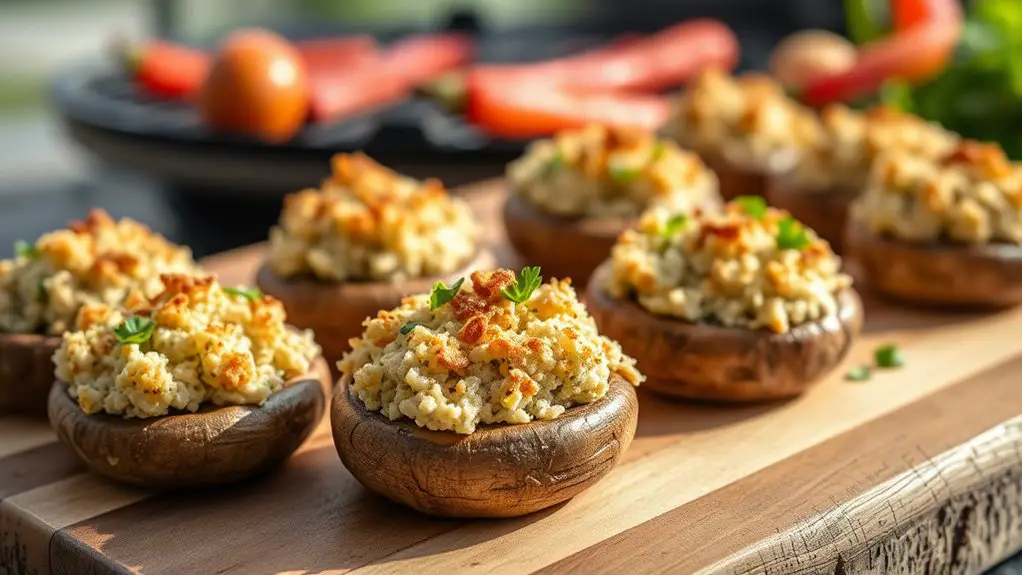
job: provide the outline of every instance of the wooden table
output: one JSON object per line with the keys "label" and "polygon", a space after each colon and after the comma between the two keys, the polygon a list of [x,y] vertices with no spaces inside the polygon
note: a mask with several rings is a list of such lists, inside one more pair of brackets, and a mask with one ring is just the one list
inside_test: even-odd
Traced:
{"label": "wooden table", "polygon": [[[903,309],[867,297],[866,333],[844,366],[800,399],[784,403],[733,408],[668,401],[640,391],[640,421],[636,438],[620,465],[594,488],[551,510],[514,520],[464,521],[434,519],[410,512],[363,489],[344,468],[335,452],[326,420],[279,473],[223,489],[168,494],[122,487],[86,472],[43,422],[0,418],[0,542],[5,573],[118,573],[131,569],[147,573],[393,572],[430,573],[604,572],[801,573],[974,573],[996,564],[1022,547],[1022,309],[986,315],[941,314]],[[843,381],[847,367],[869,360],[876,345],[897,341],[908,359],[903,369],[880,372],[865,384]],[[226,283],[247,283],[260,254],[258,246],[208,260]],[[483,194],[476,207],[490,218],[499,199]]]}

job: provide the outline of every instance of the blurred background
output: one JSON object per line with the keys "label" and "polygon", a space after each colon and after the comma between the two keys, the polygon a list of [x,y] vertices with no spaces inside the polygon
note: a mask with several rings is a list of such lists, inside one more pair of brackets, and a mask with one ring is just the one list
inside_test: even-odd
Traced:
{"label": "blurred background", "polygon": [[[154,167],[184,149],[204,145],[202,134],[177,138],[137,133],[117,141],[118,131],[96,126],[110,106],[128,105],[120,87],[91,83],[92,69],[111,60],[106,52],[113,37],[165,37],[200,46],[212,46],[227,30],[254,25],[270,27],[294,37],[356,31],[378,32],[384,35],[453,28],[480,33],[487,58],[507,61],[536,59],[559,54],[592,38],[608,39],[627,31],[653,31],[692,17],[718,17],[736,32],[742,48],[739,70],[764,69],[771,49],[787,34],[809,27],[847,33],[849,4],[841,0],[220,0],[0,0],[0,93],[0,257],[10,257],[15,240],[30,239],[84,215],[94,206],[141,220],[173,240],[191,245],[198,256],[264,239],[279,210],[281,194],[208,183],[209,177],[167,177]],[[1000,140],[1017,160],[1022,149],[1016,141],[1022,129],[1022,0],[991,0],[970,11],[958,55],[948,72],[922,86],[902,90],[893,96],[901,105],[978,137]],[[435,113],[432,108],[405,110],[388,119],[397,135],[376,134],[371,144],[381,160],[408,164],[425,175],[437,172],[454,182],[498,175],[505,160],[519,149],[469,140],[462,153],[436,154],[428,139],[401,128],[408,116]],[[304,147],[316,149],[315,161],[324,164],[332,149],[342,149],[365,136],[360,123],[339,133],[325,132],[307,137]],[[303,146],[269,152],[262,147],[237,144],[239,157],[258,163],[274,154],[287,162],[304,154]],[[1022,573],[1022,560],[1016,559],[998,568],[996,574]],[[855,0],[866,10],[878,0]],[[152,119],[142,108],[138,126]],[[1000,29],[1003,44],[993,37],[990,27]],[[102,147],[99,156],[88,150]]]}
{"label": "blurred background", "polygon": [[[105,53],[115,35],[138,39],[154,34],[209,47],[226,31],[243,26],[264,25],[296,37],[355,31],[434,30],[452,26],[466,26],[495,34],[506,33],[504,40],[489,44],[489,52],[502,60],[533,59],[561,51],[579,36],[609,37],[626,30],[653,31],[678,21],[697,16],[719,17],[734,29],[742,41],[742,68],[762,67],[771,46],[789,32],[807,27],[843,30],[844,18],[841,0],[630,0],[220,0],[216,2],[201,0],[0,0],[0,51],[8,56],[0,59],[0,256],[9,257],[13,241],[33,238],[83,214],[94,205],[141,220],[175,240],[190,243],[198,256],[262,239],[279,206],[279,198],[246,197],[244,193],[224,194],[151,176],[152,171],[127,169],[133,161],[99,161],[64,133],[60,110],[51,97],[54,78],[82,73],[97,62],[108,60]],[[444,180],[463,180],[498,174],[504,155],[491,162],[468,161],[443,168]],[[543,34],[546,42],[513,41],[516,29]],[[209,218],[226,210],[243,210],[251,220]]]}

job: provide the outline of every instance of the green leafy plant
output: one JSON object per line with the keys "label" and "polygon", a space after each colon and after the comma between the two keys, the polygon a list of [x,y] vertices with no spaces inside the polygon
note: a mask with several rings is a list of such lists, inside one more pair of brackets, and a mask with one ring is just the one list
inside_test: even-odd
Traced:
{"label": "green leafy plant", "polygon": [[759,196],[738,196],[733,200],[742,210],[746,215],[758,220],[762,219],[767,214],[767,205],[765,199]]}
{"label": "green leafy plant", "polygon": [[412,321],[414,322],[409,322],[403,325],[398,331],[403,335],[407,335],[417,327],[423,324]]}
{"label": "green leafy plant", "polygon": [[430,294],[429,301],[430,309],[435,310],[451,301],[459,291],[465,279],[460,277],[449,289],[442,280],[435,283]]}
{"label": "green leafy plant", "polygon": [[263,298],[263,293],[257,288],[226,287],[222,290],[228,295],[236,297],[242,297],[251,301],[258,301]]}
{"label": "green leafy plant", "polygon": [[134,344],[140,345],[148,342],[152,335],[156,324],[147,318],[138,316],[130,316],[114,329],[114,334],[116,339],[121,345]]}
{"label": "green leafy plant", "polygon": [[643,167],[622,166],[610,165],[608,168],[611,178],[615,182],[621,184],[629,183],[635,181],[641,174],[643,170]]}
{"label": "green leafy plant", "polygon": [[779,249],[789,249],[800,250],[808,246],[810,242],[807,232],[804,226],[796,220],[790,216],[783,219],[778,222],[778,233],[776,237],[776,244]]}
{"label": "green leafy plant", "polygon": [[529,299],[537,288],[542,284],[541,269],[539,266],[526,266],[517,274],[515,283],[500,292],[507,299],[516,303],[523,303]]}
{"label": "green leafy plant", "polygon": [[563,154],[558,149],[543,168],[542,179],[548,179],[550,178],[565,165]]}

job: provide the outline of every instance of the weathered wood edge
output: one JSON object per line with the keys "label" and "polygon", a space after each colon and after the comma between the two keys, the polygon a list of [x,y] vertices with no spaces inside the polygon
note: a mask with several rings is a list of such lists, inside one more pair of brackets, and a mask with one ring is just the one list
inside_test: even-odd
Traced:
{"label": "weathered wood edge", "polygon": [[699,574],[834,573],[979,573],[1022,549],[1022,416],[1016,416],[963,444],[930,459],[854,498],[703,569]]}

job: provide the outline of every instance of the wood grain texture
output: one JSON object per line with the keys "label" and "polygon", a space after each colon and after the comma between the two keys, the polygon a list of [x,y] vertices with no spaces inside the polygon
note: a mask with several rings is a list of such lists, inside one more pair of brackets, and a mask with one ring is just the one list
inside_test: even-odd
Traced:
{"label": "wood grain texture", "polygon": [[410,422],[393,422],[377,412],[369,411],[351,391],[349,376],[343,377],[334,398],[331,419],[335,447],[348,470],[366,487],[393,500],[430,515],[454,517],[514,517],[532,513],[568,500],[604,477],[617,463],[634,438],[639,404],[633,386],[619,376],[613,376],[606,397],[590,404],[573,407],[556,419],[519,425],[481,426],[469,436],[423,429]]}
{"label": "wood grain texture", "polygon": [[[784,403],[727,408],[682,404],[639,390],[641,410],[636,436],[616,467],[602,480],[565,503],[528,516],[502,520],[445,520],[412,513],[364,489],[339,461],[325,420],[278,472],[224,489],[195,490],[186,496],[130,489],[60,465],[61,450],[46,450],[46,439],[14,440],[9,454],[0,453],[0,483],[10,476],[4,465],[54,457],[46,473],[23,475],[0,503],[0,558],[13,572],[120,573],[130,569],[146,573],[409,572],[423,573],[620,572],[666,571],[684,574],[717,565],[812,518],[819,517],[961,445],[1022,412],[1020,333],[1022,309],[988,314],[946,313],[901,308],[867,297],[864,333],[843,364],[806,394]],[[870,360],[877,344],[898,343],[908,360],[904,369],[877,372],[871,382],[853,384],[842,380],[846,367]],[[988,548],[987,561],[1015,546],[1015,515],[971,513],[960,539],[978,543],[999,524],[1004,546]],[[230,254],[206,264],[234,284],[250,283],[262,254],[259,247]],[[947,501],[932,497],[921,517],[937,514]],[[498,223],[500,200],[496,191],[485,203]],[[777,559],[802,555],[785,540]],[[925,566],[927,549],[912,547],[908,556],[918,556]],[[897,509],[906,504],[898,491],[887,500]],[[961,515],[960,508],[949,509],[943,524]],[[988,456],[1000,461],[1013,455],[991,450]],[[499,225],[490,227],[492,241],[500,241]],[[855,506],[845,515],[858,522]]]}

